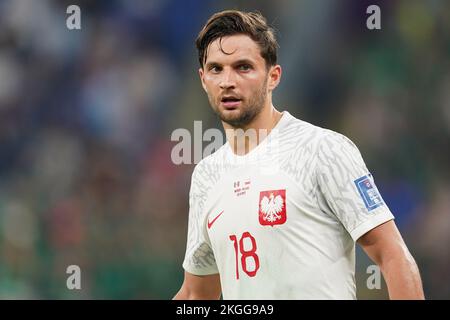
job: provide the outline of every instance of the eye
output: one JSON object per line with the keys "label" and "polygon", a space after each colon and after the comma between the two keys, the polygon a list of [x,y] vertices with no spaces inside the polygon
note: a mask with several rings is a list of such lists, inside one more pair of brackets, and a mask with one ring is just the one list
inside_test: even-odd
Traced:
{"label": "eye", "polygon": [[249,71],[251,68],[252,67],[248,64],[242,64],[238,66],[238,69],[241,71]]}
{"label": "eye", "polygon": [[212,66],[208,69],[213,73],[218,73],[223,69],[219,66],[215,65]]}

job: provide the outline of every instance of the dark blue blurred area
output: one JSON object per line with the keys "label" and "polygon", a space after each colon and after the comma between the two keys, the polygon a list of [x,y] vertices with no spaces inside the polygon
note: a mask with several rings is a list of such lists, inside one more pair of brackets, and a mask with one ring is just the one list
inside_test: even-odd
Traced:
{"label": "dark blue blurred area", "polygon": [[[199,84],[197,54],[194,44],[197,33],[212,13],[225,9],[260,10],[276,28],[280,45],[279,62],[283,68],[282,82],[274,97],[275,106],[307,121],[345,134],[358,146],[376,182],[421,270],[427,298],[450,298],[450,162],[450,1],[375,1],[289,0],[278,2],[269,1],[131,0],[99,1],[5,0],[0,2],[0,298],[76,299],[80,298],[171,299],[181,284],[183,273],[181,266],[186,242],[189,183],[193,165],[175,165],[171,160],[171,133],[178,128],[193,129],[193,120],[203,120],[203,129],[220,126]],[[376,292],[365,288],[366,267],[371,263],[359,254],[357,270],[359,298],[386,298],[386,288]],[[82,291],[71,291],[66,288],[66,267],[72,263],[82,268]],[[366,7],[378,3],[382,13],[382,29],[371,31],[366,28]],[[68,30],[66,8],[77,3],[81,9],[82,30]]]}

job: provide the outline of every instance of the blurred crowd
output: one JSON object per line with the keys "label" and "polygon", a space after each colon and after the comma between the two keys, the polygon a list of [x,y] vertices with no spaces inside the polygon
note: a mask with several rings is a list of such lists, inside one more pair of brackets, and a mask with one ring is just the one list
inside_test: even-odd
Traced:
{"label": "blurred crowd", "polygon": [[[170,299],[182,283],[182,264],[186,241],[189,186],[193,165],[174,165],[171,160],[171,133],[178,128],[193,130],[193,120],[203,120],[203,129],[221,126],[211,109],[198,81],[198,65],[194,43],[198,31],[213,12],[230,8],[261,11],[276,28],[280,45],[279,62],[283,68],[282,83],[274,95],[274,106],[307,121],[345,134],[358,146],[376,182],[420,268],[427,298],[450,299],[450,115],[450,2],[443,0],[416,1],[286,0],[281,1],[121,0],[106,1],[4,0],[0,2],[0,298],[75,299]],[[386,298],[386,290],[368,290],[365,283],[367,266],[373,264],[358,250],[357,277],[359,298]],[[375,2],[381,7],[381,30],[368,30],[366,8]],[[72,3],[81,7],[81,30],[68,30],[66,9]],[[68,265],[78,265],[81,269],[81,290],[67,290]]]}

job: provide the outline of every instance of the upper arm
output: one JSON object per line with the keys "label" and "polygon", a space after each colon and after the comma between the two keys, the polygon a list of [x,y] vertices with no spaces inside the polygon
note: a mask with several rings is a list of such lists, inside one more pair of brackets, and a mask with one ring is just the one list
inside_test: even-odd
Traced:
{"label": "upper arm", "polygon": [[204,275],[200,276],[185,272],[184,281],[182,286],[180,290],[174,298],[178,300],[191,300],[195,299],[202,300],[210,300],[219,299],[221,295],[221,289],[220,278],[219,274]]}
{"label": "upper arm", "polygon": [[200,164],[196,166],[192,175],[191,186],[189,194],[189,207],[188,232],[185,257],[183,263],[183,268],[192,274],[205,275],[218,273],[218,271],[211,243],[206,226],[207,213],[204,209],[211,186],[204,178],[207,174],[206,169]]}
{"label": "upper arm", "polygon": [[403,257],[410,258],[410,254],[394,221],[391,220],[374,228],[363,235],[356,241],[374,262],[381,266],[387,259],[394,257]]}
{"label": "upper arm", "polygon": [[316,172],[319,191],[319,204],[324,211],[332,213],[341,223],[355,241],[368,231],[381,224],[394,218],[391,212],[381,196],[375,184],[374,178],[370,173],[356,145],[349,138],[334,132],[329,132],[320,139],[318,146]]}
{"label": "upper arm", "polygon": [[208,191],[210,187],[207,181],[203,178],[206,174],[204,166],[199,163],[195,168],[192,175],[190,192],[189,193],[189,218],[187,244],[185,257],[183,262],[184,274],[184,280],[181,288],[173,299],[219,299],[221,295],[221,287],[219,274],[211,244],[206,228],[206,213],[204,209],[205,203],[208,197]]}

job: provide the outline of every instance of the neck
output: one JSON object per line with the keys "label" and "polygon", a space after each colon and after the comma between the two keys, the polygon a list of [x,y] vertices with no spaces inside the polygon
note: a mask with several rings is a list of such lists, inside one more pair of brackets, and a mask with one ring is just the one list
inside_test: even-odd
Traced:
{"label": "neck", "polygon": [[275,109],[271,102],[269,105],[265,106],[257,116],[246,126],[242,128],[236,128],[224,122],[223,123],[227,139],[233,151],[237,155],[245,155],[256,147],[260,143],[264,140],[264,139],[276,125],[282,116],[282,113]]}

